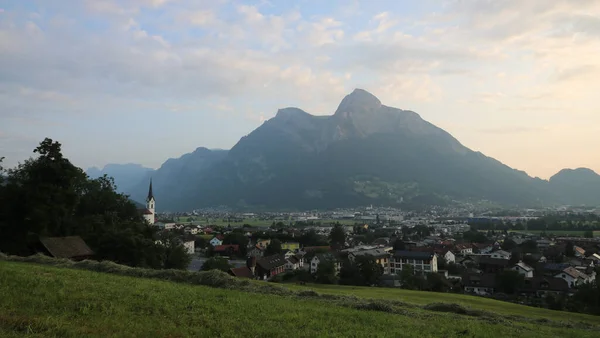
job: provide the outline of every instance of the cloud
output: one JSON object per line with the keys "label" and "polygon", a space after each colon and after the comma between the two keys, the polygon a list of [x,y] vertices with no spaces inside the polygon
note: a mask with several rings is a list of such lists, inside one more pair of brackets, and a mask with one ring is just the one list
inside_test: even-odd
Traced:
{"label": "cloud", "polygon": [[[449,0],[442,7],[428,2],[407,10],[396,4],[385,5],[357,0],[346,6],[290,6],[278,2],[159,0],[88,0],[74,4],[56,1],[28,8],[12,6],[4,9],[0,23],[0,97],[4,109],[0,116],[0,124],[18,117],[25,120],[71,119],[75,116],[136,116],[147,114],[185,114],[191,116],[225,115],[254,123],[273,116],[277,108],[294,105],[311,112],[331,113],[345,94],[357,86],[370,90],[388,105],[417,110],[434,120],[456,115],[472,120],[484,120],[479,116],[492,116],[501,122],[522,117],[535,128],[543,127],[544,121],[535,121],[543,111],[564,112],[569,116],[588,117],[600,87],[595,80],[600,74],[600,61],[597,56],[600,45],[600,6],[598,1],[537,0],[475,1]],[[245,132],[255,125],[239,122],[238,128]],[[226,144],[206,145],[226,148],[236,141],[232,139]],[[449,107],[448,103],[460,102],[460,108]],[[528,133],[523,129],[515,137]]]}

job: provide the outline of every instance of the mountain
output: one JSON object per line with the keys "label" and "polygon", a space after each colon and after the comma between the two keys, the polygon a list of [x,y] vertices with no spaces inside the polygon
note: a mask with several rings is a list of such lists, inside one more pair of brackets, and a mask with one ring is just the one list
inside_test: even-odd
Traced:
{"label": "mountain", "polygon": [[555,175],[550,178],[549,183],[551,187],[555,192],[560,193],[562,200],[565,204],[588,205],[600,205],[600,175],[589,169],[585,168],[579,168],[577,169],[563,169]]}
{"label": "mountain", "polygon": [[223,159],[188,183],[190,187],[186,194],[166,202],[166,209],[189,209],[206,206],[222,205],[274,209],[288,208],[295,209],[345,207],[372,204],[407,206],[413,204],[443,204],[455,199],[483,199],[511,205],[538,205],[554,201],[556,197],[547,181],[532,178],[480,153],[470,150],[445,131],[424,120],[415,112],[385,106],[375,96],[361,89],[357,89],[344,98],[332,116],[313,116],[298,108],[287,108],[279,110],[276,115],[237,143]]}
{"label": "mountain", "polygon": [[97,178],[106,174],[107,175],[114,178],[117,189],[120,192],[129,192],[133,186],[139,182],[140,178],[145,176],[148,173],[153,171],[153,169],[145,167],[139,164],[128,163],[130,164],[107,164],[101,169],[96,167],[92,167],[86,170],[86,174],[91,178]]}
{"label": "mountain", "polygon": [[236,208],[266,209],[271,210],[349,207],[373,204],[411,208],[429,205],[444,205],[456,200],[465,201],[485,200],[511,206],[539,206],[561,204],[577,204],[600,205],[600,190],[597,186],[599,176],[587,168],[561,172],[548,181],[528,176],[525,172],[513,169],[481,153],[470,150],[447,132],[424,120],[417,113],[383,105],[375,96],[358,88],[344,98],[334,113],[328,116],[315,116],[295,107],[280,109],[275,116],[243,138],[230,151],[199,148],[176,159],[169,159],[157,170],[140,175],[137,183],[127,191],[135,201],[144,201],[151,176],[159,211],[181,211],[204,207],[227,205]]}
{"label": "mountain", "polygon": [[[181,201],[182,196],[192,194],[188,189],[193,189],[203,173],[213,166],[216,163],[224,159],[227,154],[228,150],[210,150],[199,146],[195,151],[185,154],[178,158],[172,158],[163,163],[159,169],[147,172],[143,175],[138,176],[136,184],[130,187],[126,192],[132,199],[140,202],[144,202],[147,196],[150,179],[152,179],[153,185],[153,192],[157,199],[157,211],[172,210],[177,210],[172,206],[177,206]],[[169,206],[171,209],[164,209]]]}

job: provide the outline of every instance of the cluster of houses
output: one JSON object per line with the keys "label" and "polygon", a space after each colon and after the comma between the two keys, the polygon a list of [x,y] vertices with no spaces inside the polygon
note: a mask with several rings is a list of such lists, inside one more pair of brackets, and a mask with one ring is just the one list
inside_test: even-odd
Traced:
{"label": "cluster of houses", "polygon": [[[329,247],[309,247],[301,248],[298,243],[282,243],[283,253],[264,257],[265,250],[271,240],[260,240],[252,244],[246,266],[232,269],[228,272],[233,276],[266,280],[285,272],[302,269],[313,274],[317,272],[320,263],[325,260],[332,261],[338,273],[344,261],[352,262],[359,256],[371,256],[382,267],[383,277],[392,277],[398,275],[408,266],[417,274],[439,273],[448,279],[459,280],[464,292],[480,295],[490,295],[500,292],[497,275],[503,271],[512,270],[523,276],[523,282],[517,291],[521,294],[527,294],[540,296],[550,293],[572,294],[578,286],[595,281],[596,274],[594,267],[600,263],[600,255],[595,252],[591,254],[578,245],[573,246],[574,256],[559,263],[551,261],[543,255],[543,251],[564,250],[566,239],[560,239],[556,242],[542,239],[537,244],[542,253],[526,255],[528,264],[519,259],[513,259],[511,252],[500,249],[501,242],[487,244],[455,243],[451,240],[440,240],[432,244],[405,242],[405,250],[394,250],[390,244],[386,244],[360,245],[333,252]],[[438,269],[442,260],[446,263],[461,266],[460,273],[453,275],[446,270]],[[389,286],[400,286],[400,278],[382,278],[383,284]]]}

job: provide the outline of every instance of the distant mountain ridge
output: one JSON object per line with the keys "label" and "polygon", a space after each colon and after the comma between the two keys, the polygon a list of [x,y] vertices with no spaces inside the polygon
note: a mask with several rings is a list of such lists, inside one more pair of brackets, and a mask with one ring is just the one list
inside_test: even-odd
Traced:
{"label": "distant mountain ridge", "polygon": [[274,117],[240,140],[230,151],[200,148],[177,159],[169,159],[158,170],[146,173],[141,182],[130,190],[133,199],[139,200],[146,193],[149,180],[152,175],[158,210],[187,210],[203,207],[223,205],[240,208],[297,209],[348,207],[372,204],[406,207],[431,204],[444,204],[456,200],[487,200],[503,204],[529,206],[564,204],[600,205],[600,189],[592,188],[600,183],[600,176],[590,170],[562,171],[548,181],[530,177],[525,172],[513,169],[494,159],[469,149],[445,131],[422,119],[417,113],[386,106],[372,94],[358,88],[344,98],[332,116],[315,116],[295,107],[280,109]]}

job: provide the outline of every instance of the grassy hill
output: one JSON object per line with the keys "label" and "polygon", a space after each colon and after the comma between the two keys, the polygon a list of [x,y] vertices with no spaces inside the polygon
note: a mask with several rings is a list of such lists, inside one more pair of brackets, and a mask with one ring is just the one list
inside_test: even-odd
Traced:
{"label": "grassy hill", "polygon": [[[283,287],[268,283],[235,280],[216,272],[202,273],[163,271],[154,272],[147,270],[121,268],[113,264],[83,262],[68,268],[13,261],[0,260],[0,337],[34,336],[41,337],[134,337],[279,337],[283,336],[314,337],[380,336],[385,337],[567,337],[598,337],[600,333],[597,317],[538,309],[470,297],[374,288],[314,287],[287,286]],[[212,287],[128,276],[120,276],[116,274],[130,274],[219,286]],[[439,305],[441,301],[469,305],[470,309],[459,305]],[[82,270],[90,268],[101,269],[115,274]],[[377,298],[382,300],[370,300],[362,297]],[[69,263],[54,264],[64,266]],[[318,293],[308,289],[318,289]]]}

